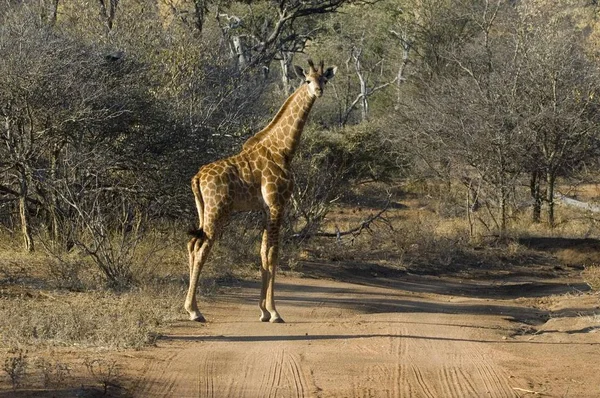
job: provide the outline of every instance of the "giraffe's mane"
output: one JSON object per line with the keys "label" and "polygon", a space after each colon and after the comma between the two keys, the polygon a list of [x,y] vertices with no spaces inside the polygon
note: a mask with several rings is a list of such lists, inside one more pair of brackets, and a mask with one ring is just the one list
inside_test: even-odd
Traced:
{"label": "giraffe's mane", "polygon": [[243,145],[244,150],[251,148],[260,142],[267,136],[272,128],[278,123],[281,118],[286,112],[293,100],[306,85],[303,84],[293,93],[288,97],[277,113],[267,126],[246,141]]}

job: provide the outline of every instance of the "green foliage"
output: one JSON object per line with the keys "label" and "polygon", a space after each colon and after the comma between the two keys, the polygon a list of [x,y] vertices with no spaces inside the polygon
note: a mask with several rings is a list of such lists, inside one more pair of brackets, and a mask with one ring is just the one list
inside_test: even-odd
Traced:
{"label": "green foliage", "polygon": [[401,175],[400,165],[396,163],[396,154],[391,151],[380,125],[373,123],[362,123],[362,124],[331,130],[326,132],[320,131],[311,131],[306,133],[303,153],[301,156],[310,157],[317,164],[317,168],[321,170],[326,167],[339,168],[338,178],[345,181],[384,180]]}

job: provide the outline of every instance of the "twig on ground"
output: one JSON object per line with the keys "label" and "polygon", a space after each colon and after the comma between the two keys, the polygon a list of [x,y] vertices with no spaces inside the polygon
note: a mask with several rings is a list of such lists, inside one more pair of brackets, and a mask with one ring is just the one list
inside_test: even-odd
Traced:
{"label": "twig on ground", "polygon": [[355,237],[359,235],[364,230],[370,230],[371,223],[378,221],[382,221],[392,228],[391,223],[383,215],[388,209],[390,205],[390,195],[385,204],[381,210],[375,214],[363,220],[355,227],[345,231],[340,231],[336,224],[336,232],[317,232],[310,234],[294,234],[292,238],[303,238],[303,239],[315,237],[332,237],[340,240],[342,236],[352,235]]}
{"label": "twig on ground", "polygon": [[546,395],[544,394],[536,391],[524,389],[516,387],[512,387],[513,390],[523,392],[532,394],[537,395]]}

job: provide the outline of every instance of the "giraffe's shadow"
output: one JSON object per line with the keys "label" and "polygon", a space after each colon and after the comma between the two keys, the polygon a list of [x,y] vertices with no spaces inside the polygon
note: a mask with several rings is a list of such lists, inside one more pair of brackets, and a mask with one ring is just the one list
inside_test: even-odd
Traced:
{"label": "giraffe's shadow", "polygon": [[[460,342],[470,342],[492,344],[525,344],[560,345],[565,343],[559,342],[546,342],[515,340],[503,340],[458,338],[437,336],[424,336],[408,334],[396,334],[390,333],[388,334],[316,334],[310,335],[306,334],[292,335],[222,335],[212,336],[202,335],[198,336],[192,335],[184,335],[168,336],[164,338],[165,340],[180,341],[224,342],[236,342],[243,343],[266,342],[320,341],[329,340],[342,340],[380,338],[392,338],[437,341]],[[581,343],[574,342],[569,344],[593,345],[600,346],[600,342],[596,343],[583,342]]]}

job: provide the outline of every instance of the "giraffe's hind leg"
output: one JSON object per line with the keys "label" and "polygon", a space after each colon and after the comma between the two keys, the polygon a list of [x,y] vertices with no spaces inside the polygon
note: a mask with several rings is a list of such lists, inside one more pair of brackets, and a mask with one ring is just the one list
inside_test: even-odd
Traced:
{"label": "giraffe's hind leg", "polygon": [[190,320],[200,322],[205,322],[206,320],[198,308],[196,294],[197,286],[200,272],[207,258],[213,243],[213,239],[206,237],[201,238],[193,237],[188,244],[188,250],[190,274],[190,278],[188,292],[186,298],[184,307],[189,314]]}
{"label": "giraffe's hind leg", "polygon": [[196,237],[192,237],[194,238],[191,238],[187,245],[189,264],[188,262],[189,270],[189,276],[191,282],[193,268],[195,260],[196,255],[195,254],[196,252],[195,247],[199,240],[200,239]]}
{"label": "giraffe's hind leg", "polygon": [[271,315],[266,306],[266,294],[268,282],[267,280],[268,276],[267,265],[268,241],[267,228],[263,232],[261,248],[261,273],[262,279],[261,296],[259,306],[261,313],[259,320],[263,322],[267,322],[271,319]]}

